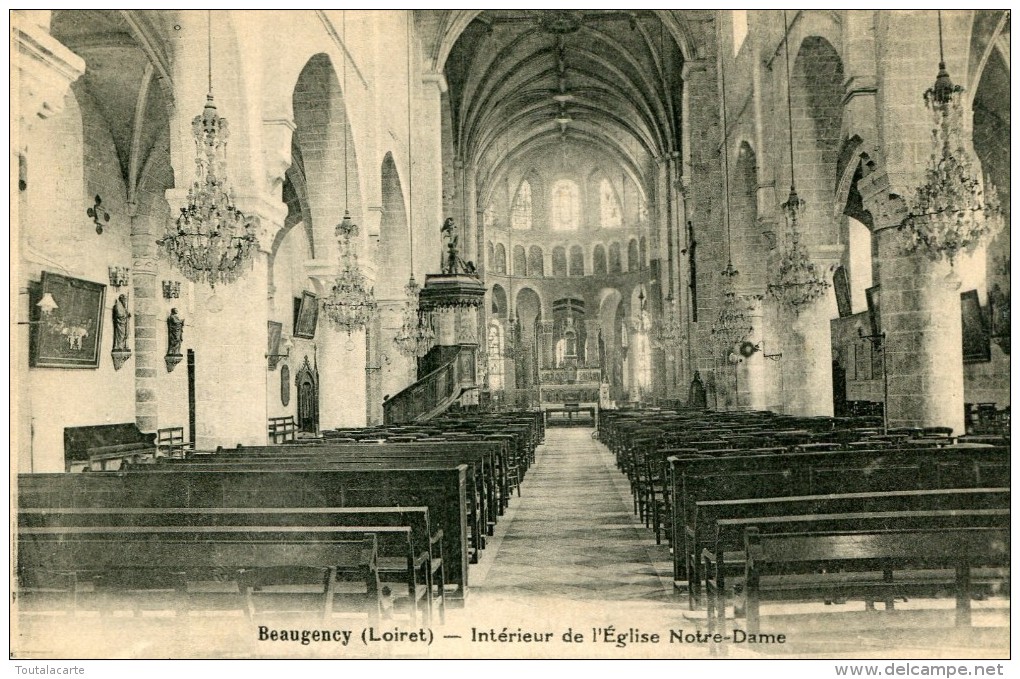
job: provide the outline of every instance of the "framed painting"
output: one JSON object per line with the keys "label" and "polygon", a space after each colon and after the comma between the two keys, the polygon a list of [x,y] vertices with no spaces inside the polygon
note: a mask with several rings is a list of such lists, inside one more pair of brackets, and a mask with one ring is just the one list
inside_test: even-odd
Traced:
{"label": "framed painting", "polygon": [[842,318],[852,315],[852,301],[849,280],[846,268],[842,266],[838,266],[834,272],[833,277],[833,282],[837,304],[839,317]]}
{"label": "framed painting", "polygon": [[303,291],[301,297],[294,299],[295,314],[293,336],[308,339],[313,339],[316,331],[318,312],[318,302],[317,297],[313,292]]}
{"label": "framed painting", "polygon": [[975,289],[961,293],[962,338],[963,346],[963,360],[965,364],[970,363],[987,362],[991,360],[990,339],[989,327],[980,304],[978,293]]}
{"label": "framed painting", "polygon": [[[49,368],[97,369],[99,365],[105,298],[106,285],[43,271],[40,285],[33,287],[34,294],[29,295],[31,324],[29,357],[30,367]],[[36,304],[50,294],[57,307],[48,315],[43,314]]]}

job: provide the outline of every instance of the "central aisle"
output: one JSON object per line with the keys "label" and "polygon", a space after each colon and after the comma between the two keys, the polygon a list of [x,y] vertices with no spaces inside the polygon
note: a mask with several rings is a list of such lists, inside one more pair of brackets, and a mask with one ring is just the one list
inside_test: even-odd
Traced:
{"label": "central aisle", "polygon": [[[522,486],[522,497],[514,497],[477,565],[471,566],[466,610],[452,612],[448,620],[468,642],[473,630],[555,632],[550,643],[491,644],[473,643],[469,645],[473,657],[634,657],[647,654],[655,657],[700,656],[667,643],[618,645],[604,642],[592,643],[593,627],[614,626],[617,634],[633,629],[667,635],[670,628],[683,626],[682,602],[672,594],[670,556],[666,545],[655,545],[654,535],[634,517],[627,478],[616,469],[612,452],[591,437],[592,429],[550,427]],[[562,643],[562,636],[569,628],[584,635],[584,643]]]}

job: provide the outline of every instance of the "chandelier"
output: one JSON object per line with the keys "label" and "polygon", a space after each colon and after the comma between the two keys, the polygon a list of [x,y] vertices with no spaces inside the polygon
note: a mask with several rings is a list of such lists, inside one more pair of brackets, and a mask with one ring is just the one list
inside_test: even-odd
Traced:
{"label": "chandelier", "polygon": [[402,325],[400,330],[393,340],[399,352],[406,356],[423,357],[435,346],[436,335],[430,314],[421,311],[419,304],[420,286],[416,283],[413,273],[404,289],[406,298]]}
{"label": "chandelier", "polygon": [[347,210],[335,230],[340,253],[341,273],[335,280],[329,295],[322,302],[322,310],[335,329],[346,331],[348,335],[367,326],[377,308],[373,290],[368,286],[366,278],[358,266],[356,249],[353,241],[360,231],[353,222]]}
{"label": "chandelier", "polygon": [[521,339],[521,326],[519,317],[514,314],[513,310],[509,310],[507,318],[507,329],[504,334],[503,349],[503,358],[517,360],[519,346],[523,350],[523,345]]}
{"label": "chandelier", "polygon": [[632,330],[636,333],[646,335],[650,335],[653,331],[653,324],[650,316],[646,308],[646,298],[643,287],[639,292],[638,298],[639,302],[639,308],[638,313],[631,323]]}
{"label": "chandelier", "polygon": [[230,283],[241,277],[244,265],[250,264],[259,246],[257,238],[259,218],[247,216],[236,207],[226,171],[226,146],[230,131],[226,119],[218,115],[212,92],[211,41],[211,19],[210,15],[208,42],[208,92],[203,112],[192,120],[192,130],[196,145],[196,177],[188,191],[187,202],[174,223],[168,225],[163,238],[156,241],[161,254],[190,281],[208,284],[213,287],[218,283]]}
{"label": "chandelier", "polygon": [[908,235],[907,252],[921,253],[934,262],[947,257],[952,264],[959,251],[972,252],[987,235],[1002,227],[1002,216],[996,189],[990,184],[984,189],[971,161],[971,155],[964,149],[963,116],[962,87],[952,83],[945,64],[943,53],[941,11],[938,20],[940,59],[938,72],[934,85],[924,92],[923,98],[934,126],[932,130],[933,150],[926,169],[924,183],[918,187],[908,215],[902,225]]}
{"label": "chandelier", "polygon": [[[335,229],[337,239],[341,270],[340,275],[336,278],[328,296],[322,300],[322,310],[335,329],[346,331],[349,337],[353,332],[367,327],[377,309],[374,291],[368,284],[367,279],[357,263],[357,252],[355,240],[359,233],[358,227],[351,218],[349,211],[345,206],[344,216]],[[348,187],[348,151],[349,121],[345,115],[343,132],[344,140],[344,189],[345,205],[349,204]],[[343,91],[347,91],[346,72],[346,58],[343,62]],[[343,33],[344,40],[347,33],[344,14]],[[353,348],[348,341],[348,349]]]}
{"label": "chandelier", "polygon": [[[823,296],[831,285],[826,279],[824,271],[810,257],[805,246],[800,241],[801,237],[798,226],[799,213],[805,207],[805,202],[798,196],[795,186],[795,167],[794,163],[791,85],[789,58],[789,49],[785,49],[786,64],[788,120],[791,185],[788,199],[781,206],[786,216],[789,233],[783,251],[776,278],[769,282],[767,289],[769,294],[780,303],[799,315],[802,310]],[[784,27],[786,24],[786,13],[784,9]]]}
{"label": "chandelier", "polygon": [[654,348],[668,351],[681,349],[683,343],[686,339],[686,330],[676,306],[676,300],[671,294],[667,299],[670,305],[664,313],[662,323],[653,331],[651,341]]}
{"label": "chandelier", "polygon": [[750,313],[751,308],[747,297],[736,292],[735,278],[740,273],[732,266],[732,262],[728,262],[726,269],[720,273],[724,278],[724,289],[720,312],[711,330],[712,336],[718,340],[721,346],[730,347],[739,343],[746,339],[753,330],[753,322]]}

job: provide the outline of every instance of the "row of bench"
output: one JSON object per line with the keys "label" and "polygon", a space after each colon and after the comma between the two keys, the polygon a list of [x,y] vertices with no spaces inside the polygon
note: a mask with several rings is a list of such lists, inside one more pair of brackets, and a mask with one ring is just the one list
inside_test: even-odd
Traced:
{"label": "row of bench", "polygon": [[[18,573],[23,595],[46,601],[56,596],[64,610],[77,610],[82,601],[111,602],[111,592],[135,594],[136,589],[172,591],[178,612],[200,607],[213,593],[253,616],[276,578],[285,586],[310,585],[322,616],[349,607],[375,620],[387,609],[387,588],[406,600],[410,622],[443,620],[447,601],[463,605],[468,589],[468,565],[510,500],[509,461],[530,460],[542,435],[540,414],[527,412],[449,421],[466,437],[460,441],[389,442],[379,429],[375,443],[354,443],[334,438],[315,443],[189,452],[188,457],[127,466],[122,471],[81,474],[26,474],[18,477]],[[491,427],[502,433],[490,437]]]}
{"label": "row of bench", "polygon": [[958,625],[970,624],[969,603],[975,587],[986,593],[1004,590],[1009,577],[1009,446],[954,441],[945,429],[881,432],[868,421],[827,418],[792,418],[769,413],[709,413],[701,411],[603,411],[598,435],[617,455],[618,464],[631,480],[636,512],[663,532],[672,546],[675,587],[687,593],[690,609],[705,608],[711,629],[725,631],[725,601],[742,591],[738,608],[746,609],[748,632],[757,632],[760,599],[884,601],[890,609],[896,597],[956,591]]}

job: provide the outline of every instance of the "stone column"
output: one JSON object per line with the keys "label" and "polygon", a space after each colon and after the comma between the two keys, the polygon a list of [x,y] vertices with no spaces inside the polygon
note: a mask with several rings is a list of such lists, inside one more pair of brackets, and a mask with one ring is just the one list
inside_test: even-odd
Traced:
{"label": "stone column", "polygon": [[802,308],[798,314],[786,308],[781,309],[781,323],[784,328],[782,345],[783,383],[783,403],[787,414],[806,416],[831,416],[833,412],[832,391],[832,358],[830,320],[836,315],[835,293],[831,283],[831,275],[842,253],[843,246],[818,245],[808,248],[810,257],[823,272],[830,285],[823,296]]}
{"label": "stone column", "polygon": [[137,218],[137,203],[128,203],[131,228],[131,241],[133,265],[131,279],[134,316],[135,402],[137,427],[144,432],[155,432],[159,426],[158,399],[158,370],[165,365],[159,352],[161,333],[165,339],[165,321],[159,317],[161,311],[159,283],[157,279],[157,251],[156,240],[162,236],[155,221],[147,217]]}
{"label": "stone column", "polygon": [[415,100],[416,106],[412,114],[414,121],[412,139],[415,150],[413,167],[415,204],[409,207],[414,215],[416,253],[414,274],[419,281],[424,281],[425,274],[439,271],[443,252],[440,231],[443,220],[443,180],[441,120],[441,95],[447,88],[445,77],[440,73],[427,73],[422,75],[421,84]]}

